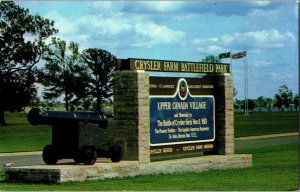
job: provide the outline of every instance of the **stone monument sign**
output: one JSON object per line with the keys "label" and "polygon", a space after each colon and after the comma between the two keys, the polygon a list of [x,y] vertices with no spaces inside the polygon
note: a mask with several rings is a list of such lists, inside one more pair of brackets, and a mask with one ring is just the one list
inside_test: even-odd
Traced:
{"label": "stone monument sign", "polygon": [[174,61],[135,59],[123,59],[118,61],[117,72],[114,78],[115,122],[115,126],[116,130],[115,137],[121,144],[125,153],[124,158],[130,160],[137,160],[141,163],[146,163],[157,159],[156,157],[168,156],[168,158],[177,157],[176,154],[188,154],[196,156],[211,154],[233,154],[233,94],[232,79],[230,75],[230,65],[221,63],[213,64],[198,62]]}

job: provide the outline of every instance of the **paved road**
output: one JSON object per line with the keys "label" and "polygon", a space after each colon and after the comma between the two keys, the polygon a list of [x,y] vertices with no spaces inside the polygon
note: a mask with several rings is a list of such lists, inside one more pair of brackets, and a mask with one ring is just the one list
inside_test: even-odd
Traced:
{"label": "paved road", "polygon": [[235,149],[239,150],[240,149],[260,148],[272,146],[280,144],[284,144],[297,143],[299,142],[299,137],[297,136],[287,136],[283,137],[275,137],[265,138],[246,140],[236,140],[235,143]]}
{"label": "paved road", "polygon": [[[42,152],[40,151],[36,152],[30,152],[12,153],[0,153],[0,170],[3,169],[4,164],[13,162],[13,166],[21,166],[38,165],[45,164],[42,158]],[[62,160],[58,161],[61,163],[65,163],[69,162],[73,163],[75,161],[71,159],[64,159],[66,160]]]}
{"label": "paved road", "polygon": [[7,163],[13,162],[15,164],[12,166],[24,166],[31,165],[44,164],[43,160],[42,159],[42,152],[25,152],[23,153],[0,153],[0,169],[2,169],[2,166]]}
{"label": "paved road", "polygon": [[[255,136],[239,138],[235,139],[235,147],[236,149],[240,149],[258,147],[270,146],[270,139],[272,139],[272,143],[276,144],[281,143],[281,144],[293,142],[298,142],[299,138],[297,133],[288,133],[286,134],[275,134],[271,135]],[[20,166],[35,165],[44,164],[43,160],[42,159],[42,153],[43,152],[39,151],[37,152],[33,152],[11,153],[0,153],[0,169],[1,171],[3,165],[7,163],[13,162],[15,167],[16,166]],[[73,162],[72,158],[67,160],[59,161],[62,162]]]}

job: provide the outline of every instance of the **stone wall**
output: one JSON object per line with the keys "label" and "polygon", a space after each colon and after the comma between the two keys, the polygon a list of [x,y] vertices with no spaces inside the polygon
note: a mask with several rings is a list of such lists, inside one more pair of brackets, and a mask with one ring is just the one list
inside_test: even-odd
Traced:
{"label": "stone wall", "polygon": [[150,162],[150,146],[149,109],[149,77],[148,73],[143,72],[131,71],[123,70],[125,71],[118,71],[114,77],[114,111],[115,119],[114,124],[115,130],[113,131],[115,139],[119,142],[123,149],[125,153],[123,159],[126,160],[137,160],[141,163],[146,163]]}
{"label": "stone wall", "polygon": [[216,123],[218,134],[218,154],[226,155],[233,154],[234,154],[234,111],[233,100],[234,102],[233,93],[233,88],[232,77],[228,75],[225,75],[221,76],[216,76],[217,82],[217,91],[218,89],[217,98],[217,118]]}

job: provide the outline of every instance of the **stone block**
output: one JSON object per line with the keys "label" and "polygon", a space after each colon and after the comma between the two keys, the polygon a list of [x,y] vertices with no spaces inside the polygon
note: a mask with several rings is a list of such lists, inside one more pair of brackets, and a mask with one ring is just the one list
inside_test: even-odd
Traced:
{"label": "stone block", "polygon": [[141,154],[139,161],[127,161],[123,160],[117,163],[113,163],[105,159],[98,160],[96,164],[87,166],[72,164],[44,165],[17,167],[12,167],[5,171],[5,180],[11,182],[20,182],[43,183],[60,183],[72,181],[80,181],[111,178],[141,175],[153,175],[163,173],[194,172],[200,172],[209,170],[243,168],[252,167],[252,155],[247,154],[217,155],[213,155],[180,159],[153,162],[149,162],[147,158],[147,154]]}

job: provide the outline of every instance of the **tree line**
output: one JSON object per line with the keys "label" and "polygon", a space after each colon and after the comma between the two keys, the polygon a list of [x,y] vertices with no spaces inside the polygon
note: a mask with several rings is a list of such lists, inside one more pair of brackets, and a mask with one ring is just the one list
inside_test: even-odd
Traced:
{"label": "tree line", "polygon": [[[67,42],[62,39],[55,37],[59,30],[54,27],[55,22],[46,18],[36,15],[30,15],[29,10],[21,7],[11,1],[1,1],[0,4],[0,100],[0,124],[5,125],[4,111],[10,111],[21,110],[23,106],[33,105],[37,98],[37,83],[42,84],[45,88],[43,94],[44,100],[51,100],[64,95],[65,104],[66,110],[69,110],[71,104],[82,102],[87,105],[96,99],[96,110],[101,110],[101,99],[112,96],[112,77],[115,69],[116,57],[106,50],[95,48],[89,48],[80,52],[78,43],[74,42]],[[43,63],[42,69],[37,67],[37,63]]]}
{"label": "tree line", "polygon": [[[274,96],[274,98],[266,98],[262,96],[261,96],[256,99],[248,99],[248,109],[251,110],[255,110],[260,111],[264,110],[271,111],[271,109],[275,107],[280,111],[298,111],[299,103],[299,94],[294,95],[292,91],[288,89],[289,88],[285,85],[281,85],[283,86],[279,86],[278,91]],[[245,110],[245,100],[241,100],[235,99],[234,103],[234,107],[236,110],[240,109]]]}

